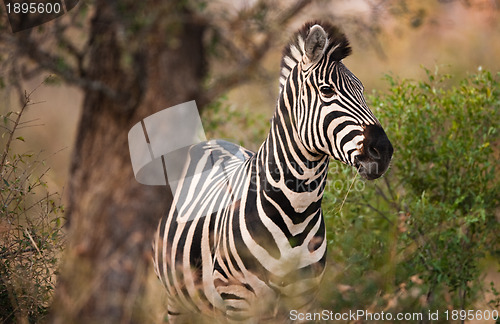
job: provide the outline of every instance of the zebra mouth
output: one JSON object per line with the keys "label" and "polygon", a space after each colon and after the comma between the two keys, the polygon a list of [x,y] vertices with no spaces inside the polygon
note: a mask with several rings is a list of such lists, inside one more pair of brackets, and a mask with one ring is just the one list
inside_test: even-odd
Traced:
{"label": "zebra mouth", "polygon": [[360,155],[357,155],[354,160],[354,165],[362,177],[368,180],[373,180],[382,176],[389,167],[393,152],[393,147],[382,128],[377,125],[370,125],[365,127],[364,134],[363,132],[364,138],[360,152]]}
{"label": "zebra mouth", "polygon": [[361,177],[367,180],[373,180],[378,178],[382,176],[388,168],[389,163],[382,163],[379,161],[360,161],[356,156],[354,165]]}

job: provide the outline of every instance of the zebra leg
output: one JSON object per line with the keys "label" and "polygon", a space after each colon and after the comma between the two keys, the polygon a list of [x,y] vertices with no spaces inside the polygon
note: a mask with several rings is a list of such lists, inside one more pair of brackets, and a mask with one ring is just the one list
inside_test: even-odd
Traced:
{"label": "zebra leg", "polygon": [[229,323],[267,323],[271,318],[271,322],[274,323],[277,307],[278,297],[273,290],[262,282],[253,282],[257,285],[253,287],[251,285],[231,276],[226,276],[222,273],[214,270],[214,285],[216,290],[222,301],[222,307],[218,307],[221,309]]}
{"label": "zebra leg", "polygon": [[182,324],[203,323],[207,323],[207,318],[202,316],[200,313],[196,313],[188,311],[183,307],[179,305],[176,301],[170,299],[167,303],[167,316],[169,324]]}
{"label": "zebra leg", "polygon": [[167,313],[168,323],[178,324],[185,323],[190,323],[189,316],[185,315],[187,314],[182,312],[180,308],[177,307],[176,303],[169,301],[167,304]]}
{"label": "zebra leg", "polygon": [[228,281],[216,280],[215,283],[216,290],[222,299],[223,300],[225,316],[229,319],[238,321],[242,320],[247,321],[253,317],[253,309],[251,309],[252,301],[254,296],[251,290],[240,282],[232,281],[234,280]]}

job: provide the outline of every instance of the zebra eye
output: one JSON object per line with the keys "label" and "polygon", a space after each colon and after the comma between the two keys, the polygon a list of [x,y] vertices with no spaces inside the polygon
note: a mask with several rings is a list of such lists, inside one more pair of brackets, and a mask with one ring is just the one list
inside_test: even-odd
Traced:
{"label": "zebra eye", "polygon": [[336,92],[334,88],[330,86],[322,86],[321,85],[320,90],[324,97],[329,98],[330,98],[337,93]]}

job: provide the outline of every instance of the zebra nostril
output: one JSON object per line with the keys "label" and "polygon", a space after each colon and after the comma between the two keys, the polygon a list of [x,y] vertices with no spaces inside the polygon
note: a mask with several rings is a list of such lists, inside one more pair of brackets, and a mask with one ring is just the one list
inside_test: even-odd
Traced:
{"label": "zebra nostril", "polygon": [[369,157],[375,160],[379,160],[381,157],[381,155],[378,149],[372,146],[369,146],[368,149],[368,153]]}

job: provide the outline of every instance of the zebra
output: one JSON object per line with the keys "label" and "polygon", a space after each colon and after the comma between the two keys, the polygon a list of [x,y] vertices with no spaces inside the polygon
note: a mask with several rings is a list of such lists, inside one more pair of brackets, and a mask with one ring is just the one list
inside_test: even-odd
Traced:
{"label": "zebra", "polygon": [[348,40],[339,28],[329,23],[316,21],[307,23],[297,31],[283,53],[281,64],[279,96],[267,138],[255,153],[227,141],[217,140],[193,145],[186,153],[186,165],[176,187],[173,204],[166,216],[160,220],[153,243],[155,272],[166,288],[168,317],[171,322],[189,322],[193,313],[233,321],[260,322],[285,314],[287,309],[307,309],[313,302],[325,270],[327,243],[321,204],[327,178],[329,159],[333,158],[354,167],[363,178],[370,180],[380,177],[388,169],[394,149],[380,123],[368,107],[363,95],[363,84],[341,61],[352,53]]}

